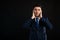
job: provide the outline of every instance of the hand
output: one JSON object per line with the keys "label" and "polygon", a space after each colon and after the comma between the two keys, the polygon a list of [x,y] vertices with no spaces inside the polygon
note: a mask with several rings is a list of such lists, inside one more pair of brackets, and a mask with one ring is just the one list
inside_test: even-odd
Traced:
{"label": "hand", "polygon": [[40,17],[41,19],[42,17],[42,12],[41,10]]}
{"label": "hand", "polygon": [[31,18],[34,19],[35,18],[34,11],[33,14]]}

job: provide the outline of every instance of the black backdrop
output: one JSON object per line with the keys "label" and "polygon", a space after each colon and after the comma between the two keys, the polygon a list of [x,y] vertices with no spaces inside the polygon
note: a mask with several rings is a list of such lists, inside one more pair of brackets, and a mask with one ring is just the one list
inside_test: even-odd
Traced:
{"label": "black backdrop", "polygon": [[[3,38],[3,40],[7,39],[8,40],[13,40],[11,39],[16,40],[21,40],[25,38],[24,36],[25,36],[23,31],[21,27],[25,20],[31,17],[32,13],[32,7],[36,2],[37,4],[37,2],[41,4],[43,8],[43,14],[44,16],[48,16],[53,25],[53,30],[49,32],[48,33],[48,40],[60,39],[59,38],[58,36],[60,36],[60,32],[58,31],[60,31],[60,27],[59,22],[60,19],[59,16],[60,18],[59,13],[59,9],[58,11],[59,7],[59,3],[55,3],[54,1],[48,0],[43,1],[37,0],[38,1],[32,0],[33,1],[29,0],[31,1],[27,0],[23,1],[25,0],[20,1],[22,0],[6,0],[8,1],[4,0],[2,1],[0,1],[1,5],[0,6],[0,24],[1,22],[0,29],[0,33],[1,35],[0,40],[2,40]],[[56,0],[56,2],[57,2],[57,1]]]}

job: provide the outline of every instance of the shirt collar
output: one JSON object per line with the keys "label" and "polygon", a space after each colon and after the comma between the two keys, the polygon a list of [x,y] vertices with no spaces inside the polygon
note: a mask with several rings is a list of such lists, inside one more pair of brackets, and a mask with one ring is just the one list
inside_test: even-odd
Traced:
{"label": "shirt collar", "polygon": [[[39,16],[38,18],[38,22],[40,20]],[[36,22],[36,18],[35,16],[35,20]]]}

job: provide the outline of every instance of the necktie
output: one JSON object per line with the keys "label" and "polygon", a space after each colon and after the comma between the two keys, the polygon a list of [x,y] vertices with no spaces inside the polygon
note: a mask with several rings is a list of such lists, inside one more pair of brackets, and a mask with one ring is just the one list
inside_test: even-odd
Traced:
{"label": "necktie", "polygon": [[36,18],[36,28],[39,29],[39,21],[38,20],[40,19]]}
{"label": "necktie", "polygon": [[38,18],[36,18],[36,23],[39,24]]}
{"label": "necktie", "polygon": [[[36,27],[37,31],[40,31],[39,30],[39,20],[40,19],[36,18]],[[39,32],[38,32],[36,34],[36,40],[39,40]]]}

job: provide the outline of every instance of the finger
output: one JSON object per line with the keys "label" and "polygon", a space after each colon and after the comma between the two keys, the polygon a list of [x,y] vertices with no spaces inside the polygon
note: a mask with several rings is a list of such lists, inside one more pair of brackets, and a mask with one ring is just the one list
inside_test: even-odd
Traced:
{"label": "finger", "polygon": [[34,18],[35,16],[34,11],[33,13]]}
{"label": "finger", "polygon": [[42,19],[42,9],[41,12],[40,16]]}

